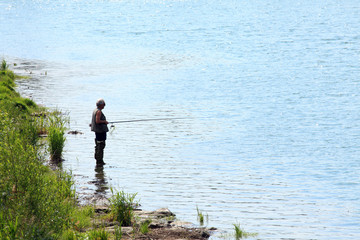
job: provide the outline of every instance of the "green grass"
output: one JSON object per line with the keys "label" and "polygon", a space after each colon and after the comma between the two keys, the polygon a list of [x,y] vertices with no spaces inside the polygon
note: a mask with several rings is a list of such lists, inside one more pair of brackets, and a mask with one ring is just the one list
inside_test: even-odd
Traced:
{"label": "green grass", "polygon": [[149,226],[151,223],[151,219],[150,219],[148,220],[147,220],[141,223],[139,228],[139,232],[143,234],[147,234],[149,231]]}
{"label": "green grass", "polygon": [[122,226],[131,226],[134,221],[134,212],[133,212],[135,208],[138,203],[135,200],[137,193],[133,194],[123,192],[125,191],[116,192],[114,195],[113,189],[111,189],[112,193],[113,194],[109,200],[110,200],[110,205],[111,211],[115,220],[119,222]]}
{"label": "green grass", "polygon": [[87,239],[92,240],[108,240],[110,235],[109,234],[104,228],[99,228],[101,229],[94,229],[88,232],[87,235]]}
{"label": "green grass", "polygon": [[94,217],[95,211],[93,206],[83,206],[81,207],[75,208],[73,212],[71,213],[72,217],[71,221],[73,229],[77,231],[83,231],[88,228],[92,226],[92,218]]}
{"label": "green grass", "polygon": [[63,129],[59,129],[55,127],[50,127],[49,130],[48,134],[49,148],[51,159],[57,161],[61,160],[63,150],[66,138],[65,139],[64,133],[65,133]]}
{"label": "green grass", "polygon": [[53,111],[48,117],[48,137],[49,151],[51,159],[51,160],[56,161],[60,161],[62,156],[64,146],[66,141],[65,132],[68,121],[59,111]]}

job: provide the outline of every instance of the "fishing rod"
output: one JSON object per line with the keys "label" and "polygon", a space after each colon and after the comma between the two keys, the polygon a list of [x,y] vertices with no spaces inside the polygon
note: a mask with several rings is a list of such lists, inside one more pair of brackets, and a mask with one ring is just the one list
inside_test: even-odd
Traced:
{"label": "fishing rod", "polygon": [[109,124],[122,123],[136,122],[149,121],[160,121],[169,120],[186,119],[190,119],[188,118],[151,118],[149,119],[139,119],[129,120],[125,120],[115,121],[109,122]]}
{"label": "fishing rod", "polygon": [[[114,126],[113,124],[118,123],[127,123],[134,122],[151,121],[160,121],[169,120],[186,119],[190,119],[190,117],[186,117],[188,118],[159,118],[143,119],[126,120],[115,121],[109,122],[107,123],[112,124],[111,127],[115,127]],[[91,127],[91,123],[90,122],[89,127]]]}

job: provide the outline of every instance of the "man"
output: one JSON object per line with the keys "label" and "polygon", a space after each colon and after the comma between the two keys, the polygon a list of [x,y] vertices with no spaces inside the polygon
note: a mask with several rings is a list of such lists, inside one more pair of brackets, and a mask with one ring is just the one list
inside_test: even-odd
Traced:
{"label": "man", "polygon": [[107,126],[108,122],[109,123],[106,119],[105,115],[103,114],[102,109],[104,109],[105,105],[105,101],[102,99],[98,99],[96,103],[97,108],[94,110],[92,115],[91,130],[95,132],[95,154],[94,156],[96,160],[97,165],[103,165],[105,164],[103,160],[103,151],[106,145],[105,143],[106,139],[106,134],[109,130]]}

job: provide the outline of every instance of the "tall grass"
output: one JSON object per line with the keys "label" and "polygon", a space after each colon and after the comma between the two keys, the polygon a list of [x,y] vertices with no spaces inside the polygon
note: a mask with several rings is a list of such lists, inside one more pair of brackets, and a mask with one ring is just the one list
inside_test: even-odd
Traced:
{"label": "tall grass", "polygon": [[62,154],[66,139],[65,135],[66,125],[68,123],[68,119],[64,117],[65,116],[60,113],[61,112],[55,111],[48,116],[49,127],[48,125],[48,137],[49,149],[50,155],[52,160],[57,161],[61,160]]}
{"label": "tall grass", "polygon": [[116,192],[115,195],[112,188],[111,190],[113,195],[110,198],[110,205],[111,211],[115,220],[119,222],[122,226],[131,226],[134,221],[134,210],[138,203],[135,200],[137,193],[133,194],[123,192],[125,191]]}

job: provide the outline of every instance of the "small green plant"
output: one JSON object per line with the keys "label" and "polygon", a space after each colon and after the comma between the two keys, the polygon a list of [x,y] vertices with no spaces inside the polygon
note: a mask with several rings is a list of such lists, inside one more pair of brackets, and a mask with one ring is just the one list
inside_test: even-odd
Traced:
{"label": "small green plant", "polygon": [[91,218],[94,216],[95,212],[94,207],[92,206],[85,206],[83,207],[75,208],[71,215],[72,215],[72,220],[73,228],[78,231],[82,231],[82,230],[91,226]]}
{"label": "small green plant", "polygon": [[[17,217],[15,217],[14,221],[10,221],[3,217],[2,213],[0,213],[0,219],[2,223],[0,226],[2,227],[2,230],[0,230],[0,235],[1,239],[17,239],[21,234],[18,233],[19,231],[18,215]],[[11,220],[11,215],[10,218]]]}
{"label": "small green plant", "polygon": [[122,235],[123,235],[121,226],[116,226],[118,227],[115,227],[114,235],[114,239],[117,240],[118,240],[122,239]]}
{"label": "small green plant", "polygon": [[151,222],[150,218],[149,220],[147,220],[143,222],[141,222],[139,229],[140,233],[145,234],[147,234],[149,231],[149,226]]}
{"label": "small green plant", "polygon": [[73,230],[68,230],[64,231],[62,235],[61,235],[59,239],[62,240],[76,240],[85,239],[85,238],[84,234],[78,232]]}
{"label": "small green plant", "polygon": [[86,239],[93,240],[108,240],[109,238],[109,233],[103,228],[99,229],[94,229],[88,232],[87,236],[88,238]]}
{"label": "small green plant", "polygon": [[208,224],[208,215],[207,213],[205,217],[204,215],[199,209],[197,205],[196,210],[197,208],[197,219],[199,222],[200,226],[203,226],[204,224],[205,219],[206,217],[206,221]]}
{"label": "small green plant", "polygon": [[138,193],[132,194],[126,193],[123,191],[117,192],[115,195],[112,188],[111,190],[113,195],[110,198],[110,206],[112,214],[115,220],[116,220],[123,226],[131,226],[133,222],[134,214],[134,210],[138,203],[134,201],[137,194]]}
{"label": "small green plant", "polygon": [[236,240],[243,239],[250,237],[254,237],[258,235],[257,233],[250,233],[245,231],[241,228],[239,223],[235,224],[233,224],[235,233],[234,232],[235,238]]}

